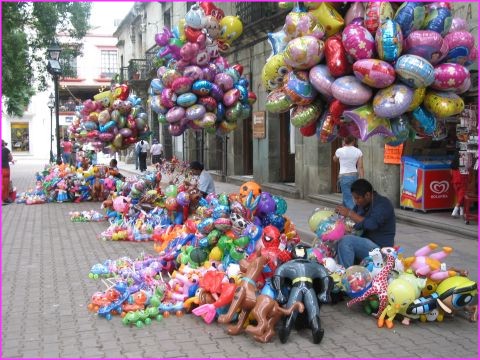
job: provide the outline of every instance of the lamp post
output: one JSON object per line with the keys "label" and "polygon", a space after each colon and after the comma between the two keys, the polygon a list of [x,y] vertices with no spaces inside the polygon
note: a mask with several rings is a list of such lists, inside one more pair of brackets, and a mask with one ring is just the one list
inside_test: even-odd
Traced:
{"label": "lamp post", "polygon": [[50,110],[50,163],[53,163],[54,161],[53,151],[52,147],[53,137],[53,118],[52,120],[53,111],[54,105],[55,107],[54,96],[52,92],[49,97],[49,100],[47,104]]}
{"label": "lamp post", "polygon": [[56,140],[57,158],[57,162],[61,162],[60,137],[59,112],[59,93],[58,88],[59,76],[62,74],[62,70],[59,61],[61,50],[60,46],[54,42],[47,50],[48,54],[48,60],[47,71],[53,76],[54,84],[55,102],[56,124]]}

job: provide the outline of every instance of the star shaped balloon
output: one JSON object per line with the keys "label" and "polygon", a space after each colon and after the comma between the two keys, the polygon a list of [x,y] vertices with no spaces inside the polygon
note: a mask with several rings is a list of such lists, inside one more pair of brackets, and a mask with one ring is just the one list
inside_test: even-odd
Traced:
{"label": "star shaped balloon", "polygon": [[390,137],[394,135],[392,131],[390,123],[388,119],[379,117],[375,115],[371,103],[362,106],[355,109],[344,112],[344,117],[351,120],[355,122],[359,130],[360,140],[365,141],[370,137],[376,135],[381,135]]}

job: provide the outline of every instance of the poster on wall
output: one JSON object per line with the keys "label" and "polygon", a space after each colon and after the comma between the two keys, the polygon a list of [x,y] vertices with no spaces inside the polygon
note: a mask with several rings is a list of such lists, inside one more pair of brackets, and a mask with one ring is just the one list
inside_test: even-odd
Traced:
{"label": "poster on wall", "polygon": [[13,152],[29,152],[29,125],[26,121],[21,123],[11,123],[11,144]]}

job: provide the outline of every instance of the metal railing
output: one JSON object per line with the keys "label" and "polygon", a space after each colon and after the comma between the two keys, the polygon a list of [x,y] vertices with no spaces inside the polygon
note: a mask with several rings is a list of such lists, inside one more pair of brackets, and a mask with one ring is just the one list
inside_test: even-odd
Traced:
{"label": "metal railing", "polygon": [[147,60],[145,59],[132,59],[129,61],[128,70],[128,76],[127,78],[129,81],[134,80],[148,80],[149,78],[149,72],[147,66]]}

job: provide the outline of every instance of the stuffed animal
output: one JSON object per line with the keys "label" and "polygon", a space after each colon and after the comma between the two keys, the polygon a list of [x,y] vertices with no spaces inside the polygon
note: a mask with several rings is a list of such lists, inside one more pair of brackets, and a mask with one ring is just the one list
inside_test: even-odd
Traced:
{"label": "stuffed animal", "polygon": [[415,300],[416,291],[411,283],[402,279],[394,279],[388,286],[387,291],[388,301],[389,303],[380,315],[377,321],[378,327],[383,327],[384,323],[389,329],[393,328],[393,320],[397,314],[406,312],[407,307]]}
{"label": "stuffed animal", "polygon": [[451,247],[443,247],[441,251],[431,254],[432,251],[438,248],[438,245],[434,243],[430,243],[415,252],[415,256],[406,258],[403,261],[405,268],[410,268],[414,271],[416,275],[428,277],[434,280],[443,280],[449,277],[457,275],[457,272],[450,270],[443,270],[441,261],[445,259],[453,250]]}

